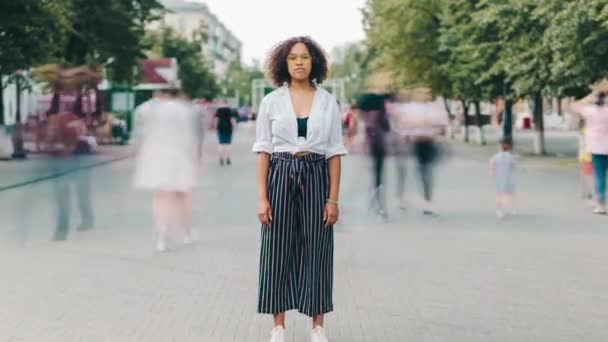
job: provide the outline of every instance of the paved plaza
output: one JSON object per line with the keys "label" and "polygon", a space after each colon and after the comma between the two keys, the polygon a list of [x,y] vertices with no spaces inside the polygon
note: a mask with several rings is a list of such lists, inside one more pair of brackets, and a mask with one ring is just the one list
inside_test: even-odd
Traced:
{"label": "paved plaza", "polygon": [[[360,153],[344,158],[341,199],[342,217],[335,234],[335,312],[327,315],[326,324],[330,342],[464,341],[468,342],[513,341],[608,341],[608,218],[591,216],[589,206],[580,199],[576,165],[556,159],[521,159],[518,174],[518,216],[501,221],[495,217],[493,186],[488,174],[487,156],[491,150],[454,144],[450,158],[439,165],[436,176],[436,207],[439,217],[424,217],[419,207],[419,189],[412,164],[407,177],[408,209],[402,212],[394,199],[395,169],[394,160],[388,160],[387,171],[390,221],[386,223],[368,211],[369,161]],[[0,342],[268,342],[271,318],[255,314],[259,229],[256,217],[255,157],[248,152],[254,133],[251,127],[242,127],[235,133],[234,162],[231,167],[220,167],[216,157],[214,134],[207,135],[202,185],[195,195],[195,222],[201,241],[187,248],[175,242],[168,253],[158,255],[154,250],[154,237],[149,194],[130,189],[133,159],[123,159],[78,172],[92,172],[96,229],[86,232],[71,231],[67,242],[51,242],[54,216],[50,180],[0,191]],[[287,322],[288,342],[309,342],[310,321],[292,311]],[[0,161],[0,171],[18,175],[20,168],[36,177],[29,161],[18,163]],[[78,212],[73,210],[73,226],[78,225]]]}

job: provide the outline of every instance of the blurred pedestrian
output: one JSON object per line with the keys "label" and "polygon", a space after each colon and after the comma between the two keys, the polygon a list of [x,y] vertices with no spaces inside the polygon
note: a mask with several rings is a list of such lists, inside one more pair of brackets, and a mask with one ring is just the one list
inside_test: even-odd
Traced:
{"label": "blurred pedestrian", "polygon": [[359,109],[357,104],[355,101],[349,108],[346,114],[344,121],[343,130],[345,134],[345,144],[348,149],[353,146],[355,138],[357,134],[358,124],[358,113]]}
{"label": "blurred pedestrian", "polygon": [[323,326],[325,314],[333,310],[333,227],[339,216],[338,202],[341,162],[340,156],[346,154],[342,135],[340,110],[336,98],[319,85],[326,77],[328,71],[325,53],[314,41],[306,37],[297,37],[285,41],[276,46],[270,54],[267,65],[269,75],[279,88],[266,96],[261,103],[257,120],[256,140],[252,151],[257,153],[258,217],[262,224],[258,308],[259,313],[274,314],[274,328],[271,334],[271,342],[285,342],[285,312],[294,309],[312,318],[312,342],[328,342]]}
{"label": "blurred pedestrian", "polygon": [[385,186],[383,178],[385,160],[387,153],[388,134],[390,130],[390,126],[385,106],[385,96],[374,93],[368,93],[361,96],[359,100],[359,108],[365,124],[366,140],[370,157],[372,161],[373,177],[374,181],[370,197],[370,209],[376,209],[377,213],[385,219],[388,217],[385,194]]}
{"label": "blurred pedestrian", "polygon": [[594,195],[594,176],[592,160],[592,156],[588,149],[586,145],[585,129],[584,124],[584,120],[581,120],[581,125],[579,137],[579,149],[578,158],[580,165],[580,175],[581,187],[583,199],[589,200],[593,201]]}
{"label": "blurred pedestrian", "polygon": [[228,106],[221,106],[216,110],[215,121],[215,127],[217,130],[219,145],[220,165],[223,166],[224,164],[231,165],[230,151],[230,147],[232,143],[232,139],[233,131],[237,124],[235,112]]}
{"label": "blurred pedestrian", "polygon": [[585,121],[585,143],[586,147],[591,154],[595,178],[595,192],[596,198],[593,213],[602,215],[606,215],[606,177],[608,165],[608,106],[606,103],[606,92],[599,92],[597,95],[593,104],[586,104],[578,103],[573,106],[583,117]]}
{"label": "blurred pedestrian", "polygon": [[251,115],[251,111],[249,107],[245,105],[241,106],[240,106],[238,110],[239,121],[245,121],[245,122],[249,120]]}
{"label": "blurred pedestrian", "polygon": [[512,153],[512,145],[511,141],[507,139],[503,139],[500,143],[500,152],[499,152],[493,156],[490,162],[490,171],[495,181],[497,195],[496,196],[496,203],[497,207],[496,212],[497,217],[501,219],[507,214],[515,215],[514,203],[515,181],[515,159]]}
{"label": "blurred pedestrian", "polygon": [[412,117],[408,121],[408,138],[411,144],[412,151],[417,162],[419,178],[422,186],[424,199],[423,210],[423,214],[428,215],[436,215],[435,210],[433,209],[434,169],[436,164],[440,158],[442,151],[438,143],[437,139],[445,130],[447,123],[447,118],[437,104],[429,103],[417,103],[412,105],[412,112],[408,115]]}
{"label": "blurred pedestrian", "polygon": [[199,179],[201,157],[200,138],[200,130],[201,119],[194,110],[191,104],[177,97],[178,89],[173,89],[142,104],[136,110],[137,129],[136,136],[138,151],[134,179],[134,187],[153,191],[153,207],[156,229],[158,235],[157,244],[157,251],[162,252],[167,251],[167,236],[170,225],[178,225],[183,231],[183,240],[186,245],[192,242],[192,203],[191,192],[199,183]]}
{"label": "blurred pedestrian", "polygon": [[51,157],[46,161],[47,173],[52,175],[53,192],[57,211],[55,232],[53,236],[53,241],[61,241],[66,240],[69,232],[70,224],[71,200],[72,192],[76,192],[77,202],[79,207],[81,222],[77,229],[79,231],[85,231],[93,228],[94,222],[93,207],[91,201],[91,187],[90,170],[86,165],[84,157],[78,153],[77,149],[80,138],[86,131],[85,123],[77,115],[70,113],[52,115],[46,128],[46,144]]}
{"label": "blurred pedestrian", "polygon": [[387,111],[389,118],[391,130],[390,137],[390,145],[395,156],[397,176],[396,196],[401,210],[406,210],[407,206],[405,188],[407,168],[407,162],[410,151],[408,124],[408,111],[411,106],[409,103],[391,103],[387,107]]}

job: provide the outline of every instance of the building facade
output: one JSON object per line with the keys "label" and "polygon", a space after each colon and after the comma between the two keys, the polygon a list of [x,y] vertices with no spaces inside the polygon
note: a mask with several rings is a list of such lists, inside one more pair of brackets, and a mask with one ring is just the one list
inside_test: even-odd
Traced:
{"label": "building facade", "polygon": [[206,59],[212,63],[212,68],[214,72],[218,77],[222,78],[231,62],[241,58],[242,42],[209,10],[208,6],[201,2],[181,0],[161,0],[161,2],[168,10],[161,20],[152,24],[150,29],[159,29],[162,27],[170,27],[188,39],[192,39],[201,31],[206,33],[207,39],[201,48]]}

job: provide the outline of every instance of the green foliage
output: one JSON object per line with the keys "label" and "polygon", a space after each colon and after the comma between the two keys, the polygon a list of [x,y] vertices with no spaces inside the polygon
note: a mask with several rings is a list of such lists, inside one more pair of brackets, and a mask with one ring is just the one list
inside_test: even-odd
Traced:
{"label": "green foliage", "polygon": [[246,104],[251,106],[251,87],[253,79],[259,79],[264,78],[264,73],[256,63],[252,66],[243,65],[238,57],[235,61],[231,62],[226,72],[225,77],[222,81],[222,86],[225,91],[224,95],[230,97],[236,97],[238,94],[240,105]]}
{"label": "green foliage", "polygon": [[137,74],[138,60],[144,57],[143,53],[148,47],[145,43],[145,27],[147,23],[158,18],[164,9],[158,0],[66,0],[71,27],[64,50],[60,55],[71,65],[89,64],[95,67],[111,61],[107,66],[110,79],[117,82],[133,83]]}
{"label": "green foliage", "polygon": [[422,85],[431,89],[433,93],[451,97],[456,96],[467,101],[490,100],[502,95],[503,83],[508,81],[513,91],[510,97],[523,97],[541,94],[558,96],[583,95],[588,92],[589,85],[608,76],[608,3],[603,0],[433,0],[368,0],[364,13],[368,44],[380,51],[375,65],[392,73],[398,86],[407,87]]}
{"label": "green foliage", "polygon": [[10,74],[19,69],[27,69],[33,65],[46,62],[51,59],[53,55],[63,43],[66,30],[68,26],[65,9],[63,1],[39,0],[22,0],[18,1],[0,1],[0,75]]}
{"label": "green foliage", "polygon": [[553,0],[548,2],[561,3],[561,10],[557,12],[547,29],[543,38],[543,43],[551,49],[552,56],[551,65],[552,82],[556,85],[556,93],[560,96],[568,96],[583,97],[589,92],[588,85],[596,82],[608,76],[608,3],[602,0],[586,1],[579,0],[564,2]]}
{"label": "green foliage", "polygon": [[330,78],[342,78],[346,79],[346,83],[345,96],[352,101],[365,90],[366,84],[371,71],[371,63],[373,56],[373,51],[364,46],[360,41],[356,43],[351,43],[335,49],[332,54],[335,59],[330,68]]}
{"label": "green foliage", "polygon": [[11,75],[20,69],[28,69],[33,65],[43,63],[51,59],[58,47],[62,45],[64,34],[67,28],[67,21],[62,1],[40,0],[21,0],[17,1],[0,1],[0,125],[4,124],[3,103],[4,76]]}
{"label": "green foliage", "polygon": [[439,49],[439,40],[443,8],[450,0],[368,0],[364,13],[364,23],[370,48],[380,53],[376,61],[376,66],[385,70],[390,71],[399,87],[409,87],[428,86],[434,94],[449,93],[449,83],[441,71],[439,67],[447,58]]}
{"label": "green foliage", "polygon": [[206,65],[202,54],[201,47],[203,36],[195,37],[191,40],[182,37],[168,27],[162,31],[157,33],[151,33],[147,40],[155,51],[163,57],[177,58],[179,69],[179,77],[182,83],[182,89],[190,96],[194,98],[203,98],[209,100],[215,99],[219,92],[219,88],[215,76],[208,65]]}

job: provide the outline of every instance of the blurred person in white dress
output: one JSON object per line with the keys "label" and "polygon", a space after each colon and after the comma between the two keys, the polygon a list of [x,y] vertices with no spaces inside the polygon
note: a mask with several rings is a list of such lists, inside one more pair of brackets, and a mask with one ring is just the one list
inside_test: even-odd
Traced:
{"label": "blurred person in white dress", "polygon": [[134,179],[134,186],[138,189],[149,190],[153,192],[153,208],[156,230],[158,235],[157,250],[161,252],[167,251],[167,234],[170,226],[179,226],[183,231],[185,244],[192,243],[192,202],[191,191],[198,186],[202,151],[202,134],[200,113],[186,100],[177,97],[178,89],[173,89],[161,94],[157,94],[150,100],[140,105],[135,111],[136,129],[134,139],[138,149]]}

